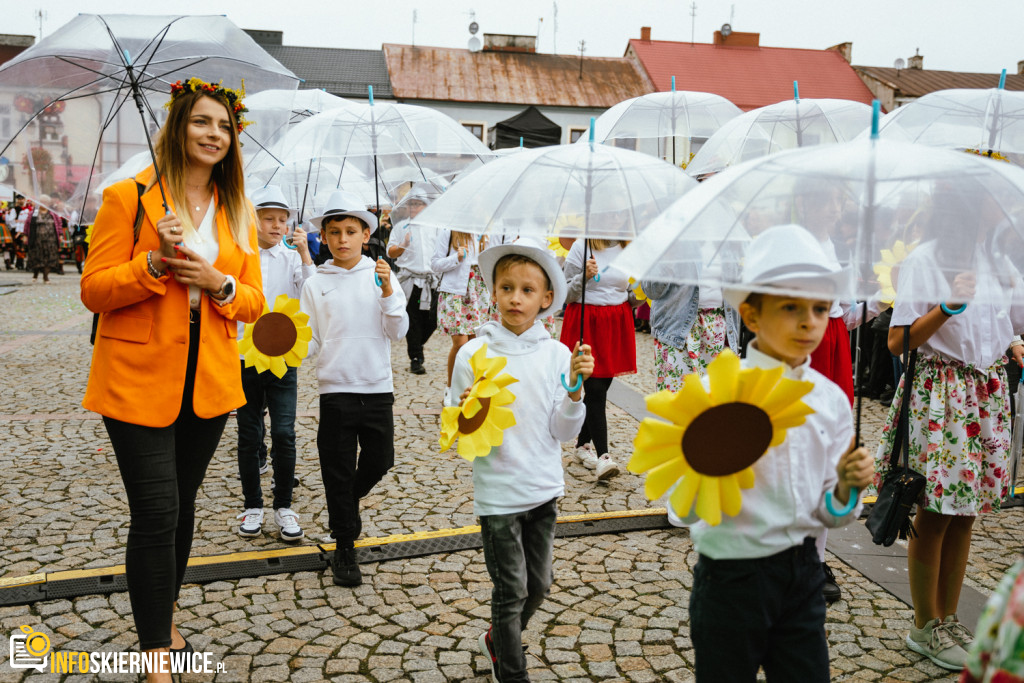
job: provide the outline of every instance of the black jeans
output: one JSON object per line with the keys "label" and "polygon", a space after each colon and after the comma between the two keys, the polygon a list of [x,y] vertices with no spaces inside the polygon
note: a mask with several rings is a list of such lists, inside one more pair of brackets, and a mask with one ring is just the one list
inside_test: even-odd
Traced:
{"label": "black jeans", "polygon": [[607,425],[606,412],[607,392],[612,382],[612,378],[599,378],[591,377],[583,382],[583,401],[586,408],[586,416],[577,440],[577,447],[593,441],[595,452],[598,456],[608,453],[607,436]]}
{"label": "black jeans", "polygon": [[146,427],[105,417],[104,421],[117,461],[129,503],[130,521],[125,560],[128,589],[141,650],[170,646],[173,604],[178,598],[192,544],[194,529],[195,499],[209,463],[219,443],[228,415],[202,420],[194,414],[192,404],[200,327],[197,314],[190,328],[189,351],[185,384],[180,412],[173,425],[161,428]]}
{"label": "black jeans", "polygon": [[[406,311],[409,318],[409,327],[406,336],[407,350],[410,361],[424,361],[424,356],[423,348],[436,328],[437,320],[438,292],[428,290],[424,293],[419,286],[413,285],[407,304]],[[429,309],[420,309],[420,298],[425,295],[431,297],[431,303]]]}
{"label": "black jeans", "polygon": [[267,406],[270,418],[274,476],[273,509],[291,508],[296,459],[295,428],[297,397],[297,369],[290,367],[280,379],[269,371],[260,373],[253,367],[246,368],[242,360],[242,385],[246,398],[246,405],[237,409],[238,441],[238,467],[246,509],[263,507],[263,493],[260,483],[259,464],[264,435],[263,406]]}
{"label": "black jeans", "polygon": [[813,538],[807,537],[802,544],[765,558],[716,561],[701,554],[694,570],[694,581],[689,603],[691,639],[695,650],[695,672],[698,683],[753,683],[762,665],[769,683],[828,683],[830,676],[828,649],[824,627],[826,607],[822,593],[824,574]]}
{"label": "black jeans", "polygon": [[367,394],[349,393],[320,394],[320,417],[317,438],[318,451],[328,510],[328,524],[340,548],[351,547],[362,531],[359,513],[359,500],[368,494],[394,464],[394,430],[393,411],[394,395],[390,393]]}

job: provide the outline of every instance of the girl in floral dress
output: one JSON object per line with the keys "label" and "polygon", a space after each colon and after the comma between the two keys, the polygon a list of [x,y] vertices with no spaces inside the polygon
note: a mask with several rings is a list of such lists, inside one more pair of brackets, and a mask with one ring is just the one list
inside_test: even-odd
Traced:
{"label": "girl in floral dress", "polygon": [[[994,257],[989,255],[982,240],[973,251],[960,243],[957,254],[941,252],[934,240],[917,247],[901,265],[888,344],[894,354],[902,353],[905,326],[910,325],[910,347],[919,351],[912,387],[898,386],[877,455],[876,485],[880,485],[889,470],[897,416],[905,394],[909,402],[910,466],[928,478],[915,522],[917,537],[910,540],[907,555],[915,622],[906,640],[909,647],[947,669],[960,670],[966,659],[965,649],[974,638],[955,616],[969,553],[972,528],[976,515],[996,511],[1010,484],[1007,468],[1010,434],[1005,350],[1016,332],[1024,328],[1024,283],[1018,275],[1011,282],[1001,282],[993,273]],[[898,292],[948,291],[944,301],[930,304],[910,302]],[[962,301],[970,301],[977,294],[979,302],[960,307]],[[965,212],[947,208],[947,214],[963,216]],[[944,207],[935,206],[936,213],[942,215]],[[1003,300],[1001,305],[985,304]]]}
{"label": "girl in floral dress", "polygon": [[438,236],[431,264],[432,269],[441,275],[438,306],[438,325],[445,334],[451,337],[452,343],[447,362],[447,386],[450,386],[455,357],[462,346],[475,336],[475,329],[491,319],[490,299],[477,262],[478,253],[486,247],[486,238],[456,231],[441,231]]}

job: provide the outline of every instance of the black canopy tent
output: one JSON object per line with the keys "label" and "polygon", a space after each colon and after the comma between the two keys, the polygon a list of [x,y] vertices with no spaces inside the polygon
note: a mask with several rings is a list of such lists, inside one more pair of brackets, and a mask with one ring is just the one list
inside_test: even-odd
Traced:
{"label": "black canopy tent", "polygon": [[495,124],[490,131],[490,148],[497,149],[516,147],[520,146],[520,137],[524,147],[537,147],[561,144],[562,130],[560,126],[549,119],[535,107],[531,105],[515,116]]}

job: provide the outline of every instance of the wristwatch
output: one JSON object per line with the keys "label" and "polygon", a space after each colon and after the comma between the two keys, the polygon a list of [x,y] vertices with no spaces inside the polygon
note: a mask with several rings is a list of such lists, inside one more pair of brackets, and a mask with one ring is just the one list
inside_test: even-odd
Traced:
{"label": "wristwatch", "polygon": [[214,297],[222,299],[230,297],[234,291],[234,282],[232,277],[228,276],[225,281],[217,292],[213,293]]}

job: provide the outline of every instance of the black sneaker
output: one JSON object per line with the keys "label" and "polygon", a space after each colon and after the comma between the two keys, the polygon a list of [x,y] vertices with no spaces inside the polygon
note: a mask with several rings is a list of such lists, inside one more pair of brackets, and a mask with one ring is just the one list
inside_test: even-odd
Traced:
{"label": "black sneaker", "polygon": [[841,597],[841,590],[833,572],[827,563],[821,563],[825,578],[825,582],[823,588],[823,596],[826,602],[830,604],[838,601]]}
{"label": "black sneaker", "polygon": [[418,375],[423,375],[427,373],[421,361],[419,360],[412,360],[410,366],[410,373]]}
{"label": "black sneaker", "polygon": [[333,576],[333,581],[335,585],[352,587],[361,585],[362,581],[361,571],[356,561],[354,548],[336,548],[332,556],[331,565]]}

